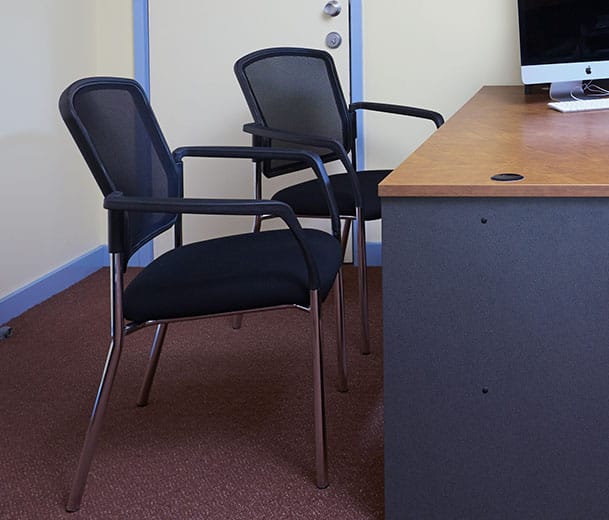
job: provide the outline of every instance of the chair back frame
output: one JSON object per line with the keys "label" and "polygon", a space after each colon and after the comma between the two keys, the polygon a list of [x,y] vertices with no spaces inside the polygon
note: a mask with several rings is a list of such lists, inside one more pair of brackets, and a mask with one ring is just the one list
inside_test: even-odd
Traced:
{"label": "chair back frame", "polygon": [[[291,47],[277,47],[255,51],[237,60],[234,66],[234,70],[255,123],[268,127],[274,127],[262,107],[261,96],[268,86],[257,85],[253,69],[266,63],[299,60],[303,67],[322,64],[327,84],[330,88],[332,103],[328,102],[325,107],[325,115],[335,117],[340,123],[340,131],[335,135],[329,136],[312,128],[307,132],[322,137],[330,137],[339,141],[347,154],[353,151],[356,135],[356,115],[350,111],[345,99],[336,67],[332,57],[326,50]],[[263,160],[262,173],[268,178],[304,169],[301,163],[279,163],[275,161]],[[340,159],[335,153],[326,149],[315,149],[309,146],[308,149],[318,153],[324,163]],[[311,81],[306,87],[301,83],[298,87],[297,95],[311,98],[315,94],[309,90],[315,86]],[[255,136],[253,142],[254,146],[273,146],[273,140]],[[286,93],[287,87],[279,83],[285,79],[285,75],[278,74],[273,76],[277,81],[276,90]],[[293,142],[288,147],[297,147]],[[278,146],[287,147],[286,142]]]}

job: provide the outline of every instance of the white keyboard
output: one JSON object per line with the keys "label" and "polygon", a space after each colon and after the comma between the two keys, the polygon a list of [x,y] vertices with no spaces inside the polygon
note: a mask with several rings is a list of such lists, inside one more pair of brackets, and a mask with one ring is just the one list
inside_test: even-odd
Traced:
{"label": "white keyboard", "polygon": [[585,111],[604,110],[609,109],[609,97],[605,98],[592,99],[554,102],[549,102],[548,106],[553,109],[562,112],[576,112]]}

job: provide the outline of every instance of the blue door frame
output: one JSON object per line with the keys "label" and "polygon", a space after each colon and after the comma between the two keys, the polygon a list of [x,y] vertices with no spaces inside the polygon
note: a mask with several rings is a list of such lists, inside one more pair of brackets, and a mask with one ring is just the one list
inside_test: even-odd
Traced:
{"label": "blue door frame", "polygon": [[[133,0],[133,27],[134,73],[134,77],[140,84],[150,99],[150,76],[149,27],[149,7],[148,0]],[[153,243],[151,242],[141,248],[130,260],[129,265],[144,267],[154,259]]]}

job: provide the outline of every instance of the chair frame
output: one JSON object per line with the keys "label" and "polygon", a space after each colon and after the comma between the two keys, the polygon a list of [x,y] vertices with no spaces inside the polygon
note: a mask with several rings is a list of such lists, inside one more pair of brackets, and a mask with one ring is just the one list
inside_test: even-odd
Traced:
{"label": "chair frame", "polygon": [[[356,111],[366,110],[431,120],[438,129],[444,122],[443,116],[435,111],[408,106],[363,101],[346,104],[337,71],[331,55],[324,50],[301,48],[279,47],[259,50],[242,57],[235,63],[234,70],[255,122],[243,125],[243,131],[252,135],[253,146],[268,146],[272,140],[279,140],[290,143],[329,150],[330,154],[321,156],[323,162],[339,160],[351,180],[355,204],[355,214],[351,215],[340,214],[340,219],[345,221],[341,237],[344,258],[353,221],[356,232],[356,244],[361,331],[362,337],[361,354],[370,354],[370,339],[368,297],[366,239],[365,221],[362,206],[362,198],[358,180],[356,151],[357,125]],[[269,127],[259,107],[244,70],[248,65],[261,59],[280,56],[297,56],[317,58],[324,61],[338,110],[343,121],[344,142],[318,135],[310,135],[285,131],[281,129]],[[255,180],[255,197],[262,200],[262,177],[264,173],[264,163],[260,161],[256,163]],[[261,220],[269,217],[263,216],[255,221],[255,229],[260,229]],[[321,217],[299,214],[298,217]]]}
{"label": "chair frame", "polygon": [[[308,312],[311,316],[313,331],[313,383],[316,479],[317,488],[325,488],[328,484],[325,407],[322,354],[320,281],[315,263],[305,241],[302,227],[291,208],[284,203],[273,201],[234,199],[200,199],[177,197],[160,198],[127,196],[117,191],[110,191],[100,183],[105,196],[103,206],[108,212],[108,224],[111,288],[111,340],[93,408],[91,413],[83,446],[65,510],[69,512],[79,511],[87,478],[98,442],[126,336],[141,329],[156,326],[145,375],[137,400],[138,407],[147,405],[150,393],[169,323],[288,308],[294,308]],[[174,247],[182,246],[182,225],[181,218],[183,214],[274,216],[282,219],[297,240],[307,267],[309,282],[309,306],[293,304],[194,317],[145,321],[141,323],[127,322],[123,312],[124,274],[128,259],[135,251],[125,251],[122,236],[124,229],[126,212],[175,213],[174,230]],[[183,157],[240,158],[254,160],[272,158],[304,161],[314,170],[324,188],[332,218],[332,235],[340,241],[340,223],[336,206],[326,171],[320,158],[309,152],[246,147],[181,147],[172,153],[181,179],[183,172]],[[136,83],[122,78],[88,78],[76,82],[65,90],[60,101],[60,112],[91,170],[101,167],[94,146],[90,143],[71,103],[71,97],[78,88],[97,82]],[[337,319],[338,390],[347,391],[346,354],[344,326],[343,289],[342,273],[339,268],[334,284],[334,291]]]}

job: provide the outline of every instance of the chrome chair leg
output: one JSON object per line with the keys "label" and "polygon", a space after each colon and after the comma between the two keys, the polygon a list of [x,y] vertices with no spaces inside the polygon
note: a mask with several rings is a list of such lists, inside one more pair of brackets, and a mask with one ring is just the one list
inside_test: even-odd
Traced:
{"label": "chrome chair leg", "polygon": [[343,258],[344,259],[347,247],[349,234],[351,229],[351,222],[352,222],[350,218],[346,219],[345,220],[341,236],[341,243]]}
{"label": "chrome chair leg", "polygon": [[338,380],[337,389],[341,392],[348,392],[347,371],[347,360],[344,315],[344,294],[342,269],[338,272],[335,283],[334,289],[336,312],[337,338],[337,356]]}
{"label": "chrome chair leg", "polygon": [[262,216],[260,215],[255,215],[254,220],[253,232],[259,232],[261,229],[262,220]]}
{"label": "chrome chair leg", "polygon": [[365,237],[365,222],[361,215],[361,211],[358,207],[357,215],[358,229],[358,263],[359,293],[361,320],[362,338],[361,353],[365,355],[370,354],[370,337],[368,315],[368,301],[367,278],[366,240]]}
{"label": "chrome chair leg", "polygon": [[142,407],[147,405],[149,399],[150,391],[157,367],[168,326],[166,323],[158,325],[150,352],[149,359],[143,383],[141,387],[137,402],[138,406]]}
{"label": "chrome chair leg", "polygon": [[[234,330],[238,330],[241,328],[243,320],[243,314],[235,314],[232,319],[232,327]],[[254,223],[252,232],[256,233],[260,231],[262,223],[262,217],[259,215],[255,215],[254,219]],[[260,196],[257,198],[261,198]]]}
{"label": "chrome chair leg", "polygon": [[113,253],[111,261],[112,293],[112,341],[110,345],[100,383],[90,418],[88,427],[77,470],[73,480],[71,490],[66,507],[66,512],[74,512],[79,510],[87,478],[107,407],[113,383],[119,362],[122,349],[124,334],[122,314],[122,277],[121,256]]}
{"label": "chrome chair leg", "polygon": [[322,337],[320,311],[320,303],[317,290],[310,291],[311,311],[314,331],[313,368],[314,398],[314,417],[316,464],[316,486],[321,489],[328,487],[327,460],[326,435],[325,412],[325,404],[323,382],[322,343]]}
{"label": "chrome chair leg", "polygon": [[103,420],[107,407],[114,377],[115,376],[122,346],[122,338],[112,341],[109,351],[106,363],[90,419],[76,474],[73,479],[71,491],[66,507],[66,512],[74,512],[79,510],[81,501],[92,460],[99,436]]}

